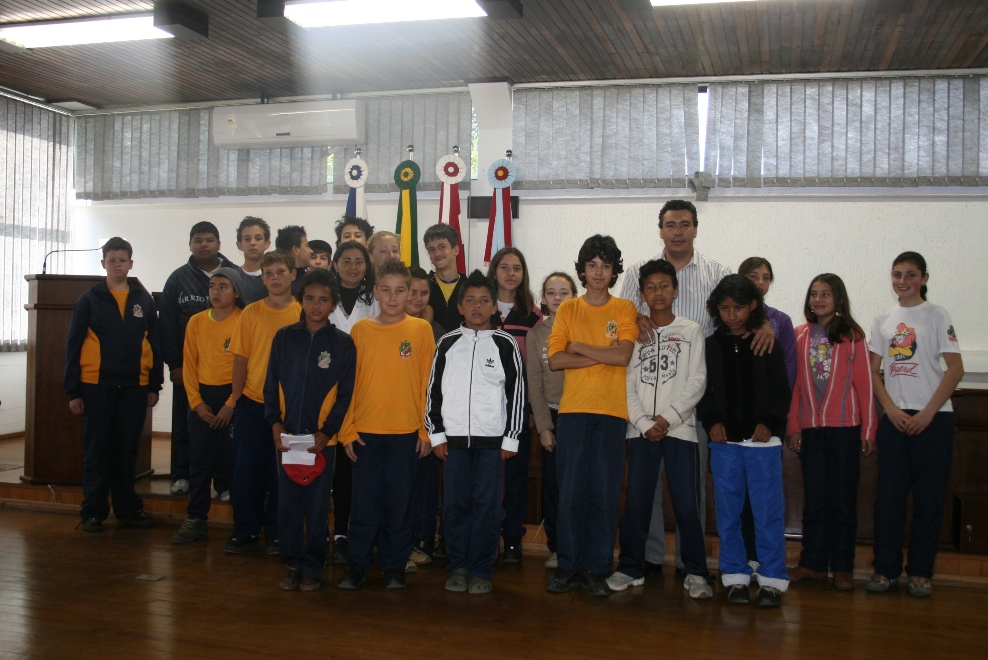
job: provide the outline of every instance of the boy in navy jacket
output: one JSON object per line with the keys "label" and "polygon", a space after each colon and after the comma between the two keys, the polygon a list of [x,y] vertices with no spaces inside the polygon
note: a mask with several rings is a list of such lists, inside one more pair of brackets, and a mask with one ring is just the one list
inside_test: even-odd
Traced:
{"label": "boy in navy jacket", "polygon": [[306,451],[315,455],[311,465],[289,463],[283,457],[279,470],[278,533],[281,557],[288,569],[279,586],[284,590],[315,590],[321,586],[328,549],[328,512],[333,479],[336,437],[351,400],[354,385],[356,354],[353,339],[327,321],[340,299],[336,277],[327,270],[314,270],[304,276],[296,297],[303,309],[302,321],[279,329],[272,344],[264,390],[264,412],[272,431],[275,448],[286,458],[292,440],[300,440],[299,436],[310,436],[313,442]]}
{"label": "boy in navy jacket", "polygon": [[143,502],[134,490],[137,454],[147,409],[157,403],[163,379],[163,366],[158,350],[157,317],[153,299],[144,288],[127,277],[133,266],[131,245],[122,238],[113,237],[103,247],[103,265],[107,278],[85,293],[74,307],[67,340],[64,379],[64,386],[72,413],[82,417],[84,458],[83,473],[83,500],[80,511],[83,531],[100,532],[110,509],[107,497],[111,495],[114,514],[125,527],[150,527],[152,518],[143,511]]}
{"label": "boy in navy jacket", "polygon": [[445,585],[446,590],[457,592],[488,593],[492,590],[491,580],[499,543],[499,530],[505,514],[501,505],[504,476],[503,462],[517,454],[520,434],[524,423],[526,391],[520,350],[510,334],[490,328],[490,318],[497,309],[496,294],[492,283],[477,270],[466,279],[458,297],[457,309],[464,318],[463,326],[443,336],[438,344],[429,383],[425,423],[435,455],[446,462],[443,472],[444,495],[443,512],[450,575]]}

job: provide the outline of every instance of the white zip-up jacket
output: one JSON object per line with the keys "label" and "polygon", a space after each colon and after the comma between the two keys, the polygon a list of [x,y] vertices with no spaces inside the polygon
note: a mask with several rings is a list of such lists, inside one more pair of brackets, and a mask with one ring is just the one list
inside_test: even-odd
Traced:
{"label": "white zip-up jacket", "polygon": [[701,326],[691,320],[677,316],[670,325],[657,332],[657,340],[645,345],[636,342],[627,370],[626,382],[629,423],[626,437],[631,438],[642,435],[654,426],[653,416],[661,416],[670,423],[666,436],[697,443],[695,407],[704,394],[706,382],[705,339]]}
{"label": "white zip-up jacket", "polygon": [[471,330],[461,326],[439,339],[430,377],[425,418],[425,427],[433,447],[446,443],[452,448],[499,448],[517,453],[525,413],[526,387],[520,350],[511,335],[502,330]]}

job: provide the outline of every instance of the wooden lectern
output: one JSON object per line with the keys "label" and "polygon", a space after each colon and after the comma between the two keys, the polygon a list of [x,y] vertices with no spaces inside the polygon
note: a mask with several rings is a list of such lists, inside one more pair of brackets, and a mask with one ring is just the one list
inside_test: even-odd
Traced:
{"label": "wooden lectern", "polygon": [[[82,420],[70,412],[67,397],[63,390],[64,361],[68,330],[74,305],[83,293],[105,278],[98,276],[84,276],[32,274],[24,276],[29,284],[29,302],[25,307],[29,314],[26,396],[25,465],[21,481],[32,484],[81,485],[83,469]],[[139,477],[150,475],[152,413],[149,409],[140,443],[136,472]]]}

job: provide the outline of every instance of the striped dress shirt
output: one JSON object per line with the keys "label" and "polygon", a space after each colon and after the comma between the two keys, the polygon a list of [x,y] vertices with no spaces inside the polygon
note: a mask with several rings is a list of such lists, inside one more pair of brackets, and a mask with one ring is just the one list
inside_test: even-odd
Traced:
{"label": "striped dress shirt", "polygon": [[[726,276],[732,273],[730,268],[694,250],[691,260],[682,270],[677,271],[679,286],[679,293],[672,306],[672,311],[675,315],[684,317],[701,325],[705,337],[709,337],[715,331],[715,325],[706,310],[706,302],[716,285]],[[625,272],[621,292],[621,297],[628,299],[636,306],[640,314],[648,316],[650,312],[646,303],[642,300],[638,286],[639,271],[642,265],[648,261],[665,257],[665,250],[660,255],[635,263]]]}

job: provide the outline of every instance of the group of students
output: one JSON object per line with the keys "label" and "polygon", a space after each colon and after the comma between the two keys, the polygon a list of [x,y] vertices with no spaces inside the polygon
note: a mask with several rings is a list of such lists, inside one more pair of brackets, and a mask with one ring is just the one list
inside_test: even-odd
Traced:
{"label": "group of students", "polygon": [[[502,537],[504,562],[521,561],[532,426],[541,442],[545,525],[554,573],[545,589],[554,594],[580,588],[597,597],[643,584],[648,565],[646,549],[663,462],[676,522],[685,588],[694,599],[713,597],[704,543],[704,487],[708,438],[720,543],[719,566],[729,602],[748,603],[751,577],[758,580],[757,604],[777,607],[790,580],[826,579],[832,571],[837,589],[852,589],[859,456],[879,450],[878,492],[875,504],[875,571],[866,588],[885,592],[901,575],[907,497],[914,494],[914,519],[908,567],[910,595],[929,595],[952,447],[950,396],[964,371],[947,311],[926,301],[927,264],[918,253],[903,253],[893,262],[892,281],[899,303],[876,318],[870,341],[852,317],[844,283],[833,273],[813,278],[804,302],[805,324],[794,330],[789,317],[763,303],[774,276],[768,260],[753,257],[718,282],[704,303],[711,329],[676,313],[680,283],[676,267],[661,257],[636,265],[634,288],[644,308],[610,293],[624,266],[613,238],[596,234],[584,242],[574,264],[584,295],[567,272],[547,276],[536,306],[524,255],[510,246],[493,255],[487,274],[457,272],[458,235],[450,225],[433,225],[423,235],[434,273],[400,263],[400,237],[348,215],[337,223],[337,250],[293,227],[273,253],[266,222],[246,217],[237,242],[263,236],[244,268],[197,258],[195,242],[208,222],[192,227],[192,259],[208,282],[208,307],[188,317],[179,369],[189,404],[189,515],[172,541],[183,544],[205,539],[211,489],[231,495],[235,528],[223,550],[236,554],[258,547],[263,530],[266,552],[279,555],[288,568],[281,589],[318,590],[330,555],[329,508],[334,506],[333,561],[347,565],[336,586],[358,590],[377,559],[387,588],[407,587],[405,574],[436,556],[449,557],[447,591],[489,593]],[[151,525],[132,486],[139,428],[163,381],[153,303],[142,288],[126,283],[133,251],[117,237],[103,247],[107,280],[82,297],[75,309],[67,350],[65,385],[72,411],[83,416],[85,459],[82,529],[97,532],[108,514],[107,491],[122,525]],[[781,454],[784,445],[800,454],[806,496],[801,563],[786,569]],[[613,569],[624,468],[628,468],[618,567]],[[246,301],[256,287],[256,270],[267,295]],[[767,333],[781,349],[772,351],[756,338]],[[673,201],[666,209],[696,211],[688,202]],[[442,518],[436,539],[441,478]]]}

